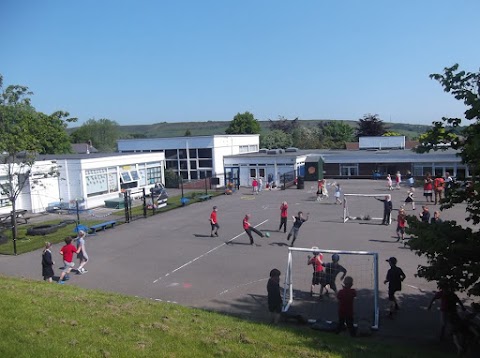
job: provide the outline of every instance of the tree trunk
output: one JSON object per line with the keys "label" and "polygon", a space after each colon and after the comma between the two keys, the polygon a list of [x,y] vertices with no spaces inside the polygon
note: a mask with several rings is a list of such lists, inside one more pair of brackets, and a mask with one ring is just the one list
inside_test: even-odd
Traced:
{"label": "tree trunk", "polygon": [[16,244],[17,238],[17,220],[15,212],[16,212],[16,202],[15,200],[11,200],[12,204],[11,220],[12,232],[13,245],[14,251],[14,255],[17,255],[17,248]]}

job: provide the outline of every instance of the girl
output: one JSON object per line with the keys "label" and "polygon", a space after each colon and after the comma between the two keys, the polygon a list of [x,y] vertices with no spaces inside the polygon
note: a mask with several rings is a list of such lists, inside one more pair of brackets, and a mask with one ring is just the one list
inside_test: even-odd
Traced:
{"label": "girl", "polygon": [[78,236],[76,240],[77,242],[77,257],[79,260],[79,266],[77,270],[78,275],[79,274],[83,274],[89,272],[83,268],[89,260],[88,255],[85,248],[85,240],[84,240],[86,233],[81,230],[78,232]]}
{"label": "girl", "polygon": [[396,189],[400,189],[401,178],[401,174],[400,171],[397,171],[396,176]]}
{"label": "girl", "polygon": [[52,256],[51,251],[50,249],[52,245],[50,242],[46,242],[45,247],[42,254],[42,273],[44,280],[50,282],[51,284],[54,274],[53,267],[54,263],[52,260]]}
{"label": "girl", "polygon": [[414,193],[415,189],[412,187],[408,190],[407,197],[405,200],[405,206],[409,203],[411,203],[412,207],[412,210],[415,210]]}
{"label": "girl", "polygon": [[433,186],[433,178],[432,180],[431,175],[428,171],[425,176],[424,183],[424,188],[423,186],[424,192],[424,196],[427,202],[433,202],[432,194]]}
{"label": "girl", "polygon": [[280,232],[282,228],[282,226],[285,234],[287,229],[286,229],[288,214],[288,205],[286,201],[284,201],[281,205],[280,209],[281,211],[281,218],[280,225],[278,231]]}
{"label": "girl", "polygon": [[397,235],[397,243],[401,240],[405,247],[405,233],[406,219],[406,215],[404,209],[400,209],[397,219],[397,227],[396,231]]}
{"label": "girl", "polygon": [[391,190],[389,191],[393,190],[393,184],[392,179],[390,174],[387,174],[387,184],[388,190]]}

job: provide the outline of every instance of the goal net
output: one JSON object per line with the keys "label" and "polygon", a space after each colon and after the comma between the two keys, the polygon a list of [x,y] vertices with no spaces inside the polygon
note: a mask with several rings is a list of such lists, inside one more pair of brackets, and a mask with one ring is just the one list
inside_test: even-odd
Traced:
{"label": "goal net", "polygon": [[[383,220],[383,211],[384,203],[374,199],[380,199],[384,201],[386,194],[344,194],[343,207],[343,221],[346,222],[350,220],[366,221],[373,220]],[[390,220],[389,225],[391,222],[391,215]]]}
{"label": "goal net", "polygon": [[[314,285],[313,296],[311,292],[311,288],[313,273],[313,266],[308,264],[309,256],[313,257],[314,253],[320,253],[323,257],[323,264],[331,263],[333,254],[340,255],[338,263],[346,269],[346,275],[353,277],[353,287],[356,291],[357,295],[354,308],[354,321],[365,320],[370,322],[373,329],[377,329],[379,321],[378,272],[378,254],[373,252],[330,250],[320,249],[315,248],[289,248],[283,293],[283,312],[292,315],[300,315],[313,323],[319,321],[334,322],[338,321],[338,304],[335,293],[330,285],[326,285],[329,293],[319,296],[321,285]],[[335,283],[338,292],[342,287],[342,272],[338,271],[338,275],[331,281]],[[323,267],[326,273],[327,267]]]}

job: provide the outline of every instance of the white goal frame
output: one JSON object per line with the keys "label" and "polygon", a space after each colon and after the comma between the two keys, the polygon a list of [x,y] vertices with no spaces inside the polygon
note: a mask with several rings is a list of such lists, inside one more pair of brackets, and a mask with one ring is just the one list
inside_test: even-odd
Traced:
{"label": "white goal frame", "polygon": [[282,312],[287,312],[291,306],[294,300],[293,297],[294,284],[292,276],[293,260],[292,252],[303,252],[307,253],[320,252],[324,254],[355,255],[371,256],[373,259],[373,277],[374,281],[373,286],[373,290],[374,308],[372,329],[378,329],[379,325],[379,290],[378,267],[378,253],[374,252],[360,251],[328,250],[316,248],[304,248],[288,247],[288,253],[287,266],[283,290],[283,301]]}
{"label": "white goal frame", "polygon": [[[349,214],[348,207],[348,197],[377,197],[386,198],[384,197],[390,194],[355,194],[351,193],[349,194],[344,194],[343,203],[343,221],[344,223],[352,219]],[[383,217],[371,217],[367,220],[383,220]],[[389,224],[391,224],[392,218],[391,214],[390,217]],[[365,220],[367,219],[363,219],[361,220]]]}

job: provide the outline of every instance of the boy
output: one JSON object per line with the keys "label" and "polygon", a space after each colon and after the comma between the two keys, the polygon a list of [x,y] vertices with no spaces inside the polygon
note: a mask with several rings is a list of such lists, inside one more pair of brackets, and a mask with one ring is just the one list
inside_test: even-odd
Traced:
{"label": "boy", "polygon": [[303,219],[303,212],[299,211],[297,216],[292,216],[294,223],[291,230],[287,236],[287,240],[291,240],[290,239],[293,234],[293,239],[290,247],[294,247],[294,243],[298,236],[299,229],[305,221],[306,222],[309,218],[309,213],[307,213],[307,217]]}
{"label": "boy", "polygon": [[348,329],[351,336],[355,336],[356,332],[353,323],[354,299],[356,296],[356,291],[352,289],[353,283],[352,277],[348,276],[344,278],[343,288],[338,293],[337,297],[338,301],[338,326],[336,332],[337,334],[344,330],[345,324],[346,324]]}
{"label": "boy", "polygon": [[421,219],[422,222],[429,223],[430,219],[430,214],[428,206],[422,206],[422,211],[419,215]]}
{"label": "boy", "polygon": [[280,232],[283,225],[284,233],[286,233],[286,229],[288,214],[288,205],[286,201],[284,201],[281,205],[280,209],[281,211],[281,220],[280,224],[279,229],[278,231]]}
{"label": "boy", "polygon": [[391,197],[390,195],[386,195],[384,199],[382,199],[374,198],[376,199],[382,202],[383,202],[384,206],[383,220],[382,223],[384,225],[390,225],[391,221],[391,213],[393,209],[393,205],[391,201]]}
{"label": "boy", "polygon": [[313,265],[313,274],[312,278],[310,296],[314,296],[313,295],[314,286],[321,284],[323,272],[323,254],[317,251],[313,251],[314,256],[312,258],[309,254],[307,264],[309,265]]}
{"label": "boy", "polygon": [[249,222],[250,214],[246,214],[243,220],[243,227],[248,236],[250,240],[250,245],[253,245],[254,243],[253,237],[251,233],[252,231],[256,233],[258,235],[263,238],[264,237],[263,233],[256,229],[257,228],[252,227],[250,223]]}
{"label": "boy", "polygon": [[71,271],[74,266],[73,257],[73,253],[77,253],[77,249],[72,243],[72,237],[66,237],[65,240],[66,245],[63,246],[60,251],[60,254],[63,255],[64,267],[64,268],[58,281],[59,284],[64,284],[64,279],[68,279],[69,277],[68,275]]}
{"label": "boy", "polygon": [[389,318],[393,319],[393,315],[395,311],[399,309],[399,307],[395,296],[395,292],[402,290],[401,284],[403,280],[404,280],[406,276],[401,268],[397,267],[397,259],[394,257],[390,257],[387,261],[390,265],[391,268],[388,270],[386,278],[383,284],[389,284],[388,289],[388,298],[390,302]]}
{"label": "boy", "polygon": [[326,287],[328,284],[331,290],[337,293],[336,282],[336,278],[339,273],[342,272],[342,276],[341,276],[340,280],[344,280],[346,275],[347,271],[344,267],[339,264],[340,256],[337,254],[332,254],[332,262],[326,264],[322,264],[325,268],[325,281],[321,283],[320,295],[320,299],[322,299],[323,290],[325,287],[325,294],[328,295],[329,293]]}
{"label": "boy", "polygon": [[273,324],[278,324],[280,316],[282,309],[282,298],[281,298],[279,282],[281,273],[278,269],[272,269],[270,272],[270,278],[267,283],[268,301],[269,312],[271,313],[271,319]]}
{"label": "boy", "polygon": [[218,226],[217,215],[217,206],[213,206],[213,209],[210,216],[211,232],[211,237],[214,237],[214,234],[217,238],[219,236],[218,234],[219,224]]}

